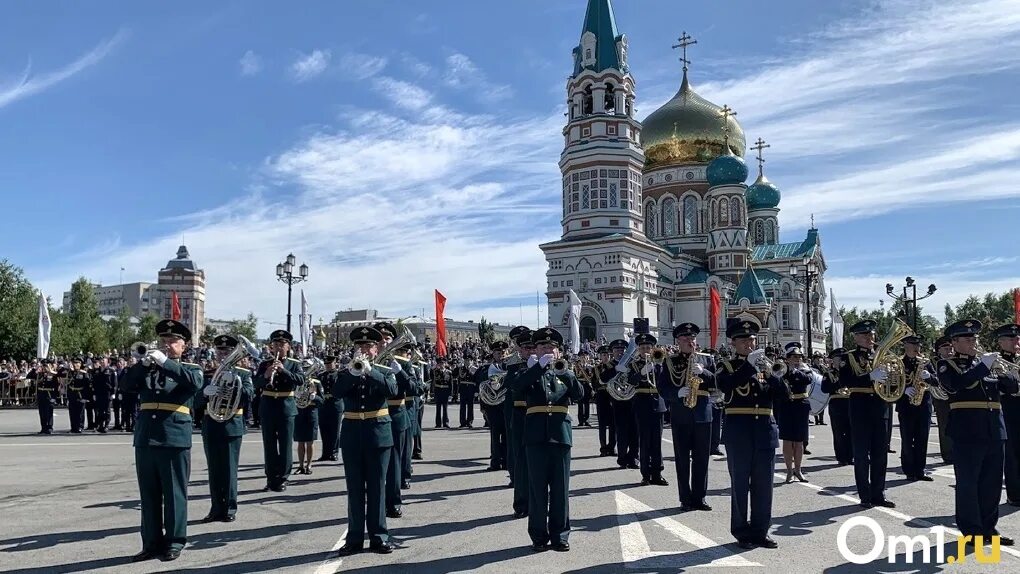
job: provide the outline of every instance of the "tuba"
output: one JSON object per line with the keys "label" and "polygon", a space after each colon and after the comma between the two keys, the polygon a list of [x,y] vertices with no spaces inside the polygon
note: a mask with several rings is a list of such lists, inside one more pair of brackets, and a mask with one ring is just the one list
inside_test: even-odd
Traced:
{"label": "tuba", "polygon": [[902,359],[894,354],[892,349],[907,337],[913,334],[912,329],[900,319],[894,319],[893,325],[889,332],[878,345],[873,363],[873,368],[883,367],[887,372],[889,377],[883,382],[873,381],[873,386],[876,394],[886,402],[895,402],[903,395],[906,388],[908,376]]}
{"label": "tuba", "polygon": [[309,406],[316,393],[316,385],[317,377],[327,370],[324,363],[319,357],[309,357],[303,361],[303,365],[305,376],[305,382],[295,389],[295,403],[298,408],[305,408]]}
{"label": "tuba", "polygon": [[224,422],[233,418],[241,407],[242,386],[241,377],[232,370],[248,357],[257,358],[259,353],[252,343],[241,335],[237,335],[239,345],[221,362],[209,384],[217,389],[215,394],[209,396],[206,412],[215,422]]}
{"label": "tuba", "polygon": [[505,384],[505,379],[507,371],[495,365],[490,364],[488,368],[487,378],[479,385],[478,392],[481,402],[488,406],[497,406],[504,402],[508,390]]}
{"label": "tuba", "polygon": [[628,370],[629,364],[636,352],[637,348],[636,337],[631,339],[627,349],[622,356],[616,367],[617,373],[606,384],[606,390],[612,399],[619,401],[626,401],[631,399],[637,394],[637,387],[630,383]]}

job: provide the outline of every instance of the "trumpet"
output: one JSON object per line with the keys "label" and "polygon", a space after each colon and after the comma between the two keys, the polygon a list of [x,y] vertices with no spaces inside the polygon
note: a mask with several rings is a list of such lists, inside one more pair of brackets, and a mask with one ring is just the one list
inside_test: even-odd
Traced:
{"label": "trumpet", "polygon": [[156,350],[159,345],[157,341],[147,343],[139,341],[132,344],[130,348],[132,356],[140,361],[144,366],[148,367],[152,366],[152,360],[148,356],[149,351]]}
{"label": "trumpet", "polygon": [[667,358],[667,354],[664,348],[660,347],[656,347],[651,351],[649,360],[656,365],[661,365],[665,362]]}
{"label": "trumpet", "polygon": [[372,368],[372,364],[365,355],[358,353],[352,359],[347,370],[354,376],[360,377],[365,375],[370,372]]}
{"label": "trumpet", "polygon": [[566,360],[560,357],[551,363],[551,369],[554,374],[558,376],[566,375],[569,370],[569,366]]}

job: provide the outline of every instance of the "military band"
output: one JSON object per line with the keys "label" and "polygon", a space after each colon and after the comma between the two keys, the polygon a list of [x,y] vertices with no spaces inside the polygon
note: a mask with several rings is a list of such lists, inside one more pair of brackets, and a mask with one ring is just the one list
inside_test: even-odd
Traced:
{"label": "military band", "polygon": [[804,357],[800,343],[793,342],[786,345],[786,367],[780,379],[789,390],[787,399],[783,401],[778,420],[780,438],[783,442],[783,456],[787,472],[785,483],[790,483],[795,479],[801,482],[809,482],[802,471],[802,462],[808,437],[808,419],[811,408],[808,400],[810,388],[814,383],[813,379],[814,373],[803,361]]}
{"label": "military band", "polygon": [[630,363],[629,383],[635,387],[636,393],[632,400],[636,426],[638,433],[638,454],[642,485],[654,484],[664,486],[669,484],[662,476],[663,467],[662,452],[662,436],[663,414],[667,410],[656,383],[656,365],[652,358],[652,350],[657,344],[656,338],[649,334],[638,334],[636,338],[640,357]]}
{"label": "military band", "polygon": [[286,490],[293,464],[293,449],[294,423],[297,413],[294,390],[306,381],[299,361],[288,356],[293,336],[285,330],[275,330],[270,335],[270,351],[272,356],[260,364],[254,378],[254,388],[261,391],[260,412],[265,474],[267,481],[264,491],[282,492]]}
{"label": "military band", "polygon": [[529,514],[529,496],[530,484],[528,462],[526,454],[526,422],[527,402],[526,391],[516,386],[515,380],[529,368],[527,362],[536,349],[530,328],[523,326],[517,326],[510,330],[510,335],[516,349],[516,354],[508,360],[505,369],[504,385],[508,388],[507,399],[504,404],[505,413],[509,409],[508,426],[508,456],[510,463],[513,492],[512,506],[514,518],[523,518]]}
{"label": "military band", "polygon": [[922,338],[914,334],[903,340],[904,351],[903,362],[908,383],[905,388],[904,395],[894,404],[898,417],[901,441],[900,448],[901,469],[909,481],[933,481],[925,472],[932,411],[932,393],[926,388],[936,383],[934,368],[920,353]]}
{"label": "military band", "polygon": [[821,389],[829,398],[827,405],[830,415],[834,454],[836,461],[840,466],[853,465],[854,462],[849,409],[849,389],[841,383],[839,373],[843,366],[846,349],[839,347],[829,352],[831,368],[822,369],[822,376]]}
{"label": "military band", "polygon": [[326,355],[323,360],[326,371],[322,377],[322,384],[324,392],[322,397],[323,402],[319,409],[319,426],[322,440],[320,461],[339,461],[339,438],[343,409],[343,400],[332,395],[332,386],[338,373],[337,368],[337,357],[333,355]]}

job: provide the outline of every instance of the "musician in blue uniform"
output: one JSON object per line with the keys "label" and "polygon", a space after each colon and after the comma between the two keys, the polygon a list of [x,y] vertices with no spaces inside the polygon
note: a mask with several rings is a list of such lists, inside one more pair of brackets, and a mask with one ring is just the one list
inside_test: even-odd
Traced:
{"label": "musician in blue uniform", "polygon": [[[953,464],[952,450],[952,440],[948,433],[949,401],[933,397],[933,405],[936,417],[939,439],[940,456],[945,464]],[[934,347],[935,357],[932,363],[932,371],[939,360],[951,358],[954,353],[950,339],[944,335],[935,340]]]}
{"label": "musician in blue uniform", "polygon": [[[638,436],[633,407],[633,399],[621,400],[611,397],[613,413],[613,419],[616,425],[617,447],[617,463],[620,468],[638,469],[637,459],[638,455]],[[618,374],[619,360],[629,345],[624,339],[618,339],[610,342],[610,347],[614,354],[618,352],[617,361],[612,371],[606,374],[606,382]]]}
{"label": "musician in blue uniform", "polygon": [[803,361],[804,357],[800,343],[793,342],[786,345],[786,361],[787,367],[781,379],[790,392],[787,400],[783,402],[778,421],[780,438],[783,442],[783,456],[787,472],[785,483],[791,483],[795,478],[801,482],[809,482],[802,472],[802,461],[808,436],[808,419],[811,409],[809,401],[809,390],[812,384],[812,371]]}
{"label": "musician in blue uniform", "polygon": [[547,327],[534,331],[532,339],[536,347],[536,354],[527,359],[528,368],[511,382],[514,389],[524,394],[527,407],[524,428],[530,487],[528,531],[534,551],[544,551],[550,543],[554,551],[569,551],[569,483],[572,440],[572,423],[568,408],[569,400],[579,400],[583,392],[575,376],[566,367],[566,361],[560,358],[563,339],[561,334],[554,329]]}
{"label": "musician in blue uniform", "polygon": [[403,432],[404,447],[400,450],[401,458],[401,473],[400,489],[409,489],[413,468],[412,464],[415,439],[415,434],[420,435],[421,431],[420,424],[419,405],[423,394],[427,391],[427,387],[424,383],[423,365],[415,360],[417,350],[412,343],[406,343],[398,353],[402,353],[407,356],[397,354],[395,358],[409,377],[409,384],[404,401],[406,412],[407,425]]}
{"label": "musician in blue uniform", "polygon": [[829,352],[830,368],[823,368],[822,391],[829,395],[828,408],[830,415],[833,438],[834,454],[837,462],[840,466],[853,464],[853,452],[851,432],[851,424],[849,412],[849,391],[845,385],[840,382],[839,372],[844,362],[845,348],[839,347]]}
{"label": "musician in blue uniform", "polygon": [[651,360],[651,353],[658,341],[653,335],[644,333],[636,335],[639,355],[630,363],[629,381],[636,389],[636,394],[632,401],[638,437],[639,468],[642,478],[641,485],[669,485],[662,475],[664,468],[662,458],[662,433],[663,415],[666,411],[665,404],[656,385],[656,366]]}
{"label": "musician in blue uniform", "polygon": [[254,388],[261,391],[260,406],[260,417],[267,483],[263,491],[285,492],[293,465],[293,451],[294,423],[297,412],[295,401],[295,390],[304,383],[305,377],[300,362],[289,356],[293,336],[287,330],[275,330],[270,335],[270,356],[260,364],[254,377]]}
{"label": "musician in blue uniform", "polygon": [[203,384],[203,375],[199,365],[182,361],[181,357],[191,336],[190,330],[180,322],[164,319],[155,326],[162,350],[152,349],[127,371],[124,389],[139,393],[140,410],[134,433],[135,465],[141,501],[141,526],[142,550],[131,558],[135,562],[159,557],[166,562],[177,559],[186,543],[187,517],[187,488],[190,475],[193,422],[191,416],[194,397]]}
{"label": "musician in blue uniform", "polygon": [[339,555],[344,556],[362,552],[367,528],[371,551],[387,554],[393,551],[386,524],[385,503],[385,489],[386,473],[394,444],[388,399],[397,394],[397,380],[387,367],[372,365],[384,336],[380,332],[370,327],[359,327],[351,332],[350,339],[359,348],[348,369],[340,372],[335,381],[332,394],[344,400],[344,421],[340,436],[348,500],[348,531],[344,545],[339,550]]}
{"label": "musician in blue uniform", "polygon": [[957,527],[964,536],[970,537],[969,544],[978,544],[977,538],[981,537],[981,544],[992,544],[992,536],[1000,536],[999,543],[1004,546],[1013,546],[1013,539],[1000,535],[996,529],[999,513],[998,507],[1002,489],[1004,446],[1006,431],[1001,409],[1001,396],[1020,392],[1020,380],[1015,372],[992,372],[992,368],[1000,357],[999,353],[985,353],[978,357],[977,336],[982,326],[981,321],[966,319],[947,326],[944,334],[950,338],[954,351],[953,358],[940,360],[937,366],[938,380],[949,396],[949,432],[954,442],[954,467],[956,479],[955,498]]}
{"label": "musician in blue uniform", "polygon": [[71,367],[67,376],[67,391],[68,409],[71,433],[78,434],[82,433],[85,422],[86,393],[90,384],[90,374],[82,368],[82,360],[78,357],[72,358]]}
{"label": "musician in blue uniform", "polygon": [[[759,365],[765,355],[765,349],[756,349],[759,326],[749,321],[729,319],[725,332],[734,350],[735,358],[721,361],[717,374],[718,385],[726,397],[723,439],[726,448],[728,469],[731,481],[731,531],[741,548],[775,548],[779,545],[768,534],[771,523],[774,460],[778,442],[778,428],[773,415],[773,404],[788,400],[789,390],[778,377],[772,376],[765,365]],[[758,371],[763,366],[767,372]]]}
{"label": "musician in blue uniform", "polygon": [[[697,354],[697,338],[701,327],[689,321],[676,326],[673,331],[674,341],[680,352],[667,358],[664,364],[656,370],[656,381],[660,395],[670,402],[670,422],[681,513],[696,510],[709,511],[713,508],[706,503],[713,409],[709,390],[716,388],[714,362],[711,357]],[[687,405],[693,392],[696,397],[693,408]],[[696,383],[697,389],[692,388],[692,382]]]}
{"label": "musician in blue uniform", "polygon": [[[1008,505],[1016,507],[1020,505],[1020,396],[1005,393],[1001,398],[1002,408],[1007,437],[1005,448],[1004,463],[1006,492]],[[1010,363],[1017,364],[1020,347],[1020,325],[1012,324],[1006,324],[995,329],[993,333],[998,347],[996,351],[1000,353],[1002,359]]]}
{"label": "musician in blue uniform", "polygon": [[332,394],[332,385],[338,373],[337,368],[337,357],[333,355],[326,355],[323,359],[327,371],[322,376],[322,384],[324,391],[322,404],[319,410],[319,421],[322,438],[322,453],[317,461],[339,461],[339,438],[343,409],[343,401]]}
{"label": "musician in blue uniform", "polygon": [[578,354],[577,361],[574,367],[574,372],[579,381],[582,385],[584,392],[583,398],[577,402],[577,427],[591,427],[590,420],[590,406],[594,391],[593,380],[593,376],[594,370],[590,362],[591,355],[587,350],[581,349]]}
{"label": "musician in blue uniform", "polygon": [[[483,411],[486,415],[489,427],[490,449],[490,463],[487,471],[495,471],[508,468],[508,445],[507,428],[504,401],[509,400],[505,396],[503,401],[493,405],[482,404]],[[503,341],[495,341],[490,345],[491,357],[490,362],[480,366],[474,375],[473,385],[470,392],[474,392],[483,382],[501,372],[505,372],[504,356],[509,344]],[[465,388],[462,384],[461,396],[464,401]],[[471,403],[473,408],[473,397]]]}
{"label": "musician in blue uniform", "polygon": [[41,369],[37,372],[35,380],[36,386],[36,397],[41,429],[38,434],[52,434],[54,422],[54,408],[59,400],[59,386],[55,366],[52,359],[43,359],[41,363]]}
{"label": "musician in blue uniform", "polygon": [[508,453],[509,465],[508,469],[512,469],[511,480],[513,487],[513,496],[512,505],[514,518],[522,518],[528,515],[529,497],[529,481],[528,464],[525,447],[525,430],[527,405],[525,392],[515,388],[512,382],[528,368],[527,360],[534,352],[535,347],[530,328],[523,326],[516,326],[508,333],[516,348],[516,354],[507,360],[505,368],[507,373],[504,379],[504,385],[509,389],[507,399],[504,403],[504,415],[508,423]]}
{"label": "musician in blue uniform", "polygon": [[[406,432],[410,424],[405,406],[406,398],[414,392],[412,385],[412,376],[396,358],[391,358],[388,364],[384,366],[394,378],[396,382],[396,392],[387,399],[391,427],[392,445],[386,468],[385,481],[386,517],[391,518],[402,518],[402,508],[401,484],[403,477],[403,459],[406,449],[411,447],[406,441]],[[374,323],[373,328],[383,336],[378,346],[380,352],[385,351],[392,356],[403,349],[403,343],[397,343],[401,348],[391,349],[398,332],[393,324],[385,321]]]}
{"label": "musician in blue uniform", "polygon": [[[904,352],[903,361],[907,382],[904,394],[896,403],[895,408],[898,415],[901,439],[900,454],[902,471],[910,481],[932,481],[933,479],[925,474],[932,409],[932,394],[927,390],[919,390],[918,383],[930,386],[937,384],[936,376],[929,369],[929,363],[920,356],[921,337],[914,335],[903,339]],[[913,404],[914,400],[919,401],[917,405]]]}
{"label": "musician in blue uniform", "polygon": [[[208,402],[221,391],[212,378],[205,380],[203,392],[198,394],[195,402],[204,408],[195,411],[205,413],[202,422],[203,444],[208,468],[211,509],[202,522],[222,521],[233,522],[236,518],[238,491],[238,468],[241,445],[246,429],[244,414],[254,393],[251,370],[235,364],[220,376],[225,378],[231,376],[236,377],[234,383],[240,396],[237,413],[227,419],[228,412],[213,412],[208,409]],[[239,341],[231,335],[218,335],[214,340],[217,359],[221,364],[238,347]]]}
{"label": "musician in blue uniform", "polygon": [[855,348],[846,354],[846,361],[839,372],[840,382],[850,390],[849,406],[856,486],[861,506],[865,508],[876,506],[894,508],[895,504],[885,498],[885,486],[888,458],[888,450],[886,425],[889,414],[888,403],[876,394],[873,382],[884,381],[883,373],[873,367],[876,321],[864,320],[851,326],[849,330],[853,334]]}
{"label": "musician in blue uniform", "polygon": [[[613,410],[613,401],[606,388],[606,384],[611,377],[616,376],[615,365],[609,345],[602,345],[597,348],[598,362],[593,369],[593,376],[594,398],[597,411],[600,448],[600,456],[616,456],[616,428]],[[617,360],[622,353],[623,348],[615,352]]]}
{"label": "musician in blue uniform", "polygon": [[[325,391],[320,379],[311,377],[306,370],[307,383],[309,390],[309,398],[307,406],[299,406],[296,401],[297,413],[294,420],[294,431],[293,440],[297,447],[298,467],[294,474],[312,475],[311,463],[314,452],[314,442],[318,439],[320,422],[319,411],[324,402]],[[307,364],[303,366],[310,369],[315,365]]]}

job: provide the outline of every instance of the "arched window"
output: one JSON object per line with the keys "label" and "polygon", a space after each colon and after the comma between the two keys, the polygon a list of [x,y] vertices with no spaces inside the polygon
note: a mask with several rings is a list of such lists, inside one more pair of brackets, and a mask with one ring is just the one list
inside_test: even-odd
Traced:
{"label": "arched window", "polygon": [[615,109],[616,101],[615,88],[613,84],[607,84],[605,92],[604,105],[605,111],[608,113],[614,113]]}
{"label": "arched window", "polygon": [[741,206],[741,202],[735,198],[732,202],[730,208],[730,215],[731,225],[737,226],[741,225],[742,221]]}
{"label": "arched window", "polygon": [[765,226],[764,222],[759,218],[754,225],[754,240],[756,245],[762,245],[766,243],[765,238]]}
{"label": "arched window", "polygon": [[588,115],[593,113],[593,102],[592,87],[590,84],[585,87],[582,99],[582,115]]}
{"label": "arched window", "polygon": [[647,203],[645,209],[645,233],[648,238],[658,237],[656,221],[658,214],[655,205],[652,203]]}
{"label": "arched window", "polygon": [[789,283],[784,283],[782,286],[782,298],[787,299],[792,298],[792,291],[791,287]]}
{"label": "arched window", "polygon": [[697,219],[697,199],[692,196],[687,196],[683,201],[683,211],[684,233],[687,234],[694,234],[698,232]]}
{"label": "arched window", "polygon": [[675,199],[671,198],[668,198],[663,202],[662,213],[663,226],[662,224],[663,235],[669,237],[677,234],[677,222],[678,212]]}
{"label": "arched window", "polygon": [[765,241],[770,244],[773,244],[777,242],[775,223],[773,220],[769,220],[766,226],[765,235]]}
{"label": "arched window", "polygon": [[715,227],[717,220],[716,216],[717,204],[717,200],[713,199],[711,203],[710,213],[711,213],[710,217],[711,221],[710,223],[711,227]]}
{"label": "arched window", "polygon": [[727,198],[721,198],[719,205],[719,226],[727,226],[729,223],[729,206]]}

